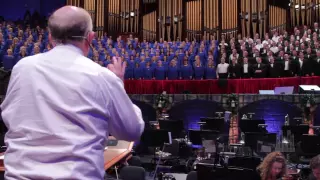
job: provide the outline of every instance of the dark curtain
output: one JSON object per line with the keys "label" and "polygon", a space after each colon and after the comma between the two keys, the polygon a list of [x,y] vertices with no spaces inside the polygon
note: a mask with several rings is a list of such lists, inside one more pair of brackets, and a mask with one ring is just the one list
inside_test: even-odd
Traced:
{"label": "dark curtain", "polygon": [[251,93],[255,94],[259,92],[259,90],[272,90],[276,87],[289,86],[294,86],[297,92],[299,85],[320,85],[320,77],[297,77],[293,78],[257,79],[242,79],[221,81],[217,80],[166,80],[162,81],[152,80],[129,80],[125,81],[125,87],[128,94],[157,94],[161,93],[165,91],[169,94],[182,94],[187,91],[196,94],[219,94],[242,93]]}

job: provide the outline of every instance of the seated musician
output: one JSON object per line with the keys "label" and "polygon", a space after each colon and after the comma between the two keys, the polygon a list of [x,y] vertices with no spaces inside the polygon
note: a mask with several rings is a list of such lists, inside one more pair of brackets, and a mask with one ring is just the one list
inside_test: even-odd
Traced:
{"label": "seated musician", "polygon": [[260,174],[261,178],[261,180],[279,180],[283,178],[286,174],[286,160],[284,156],[279,152],[271,152],[273,153],[269,153],[264,159],[263,162],[259,165],[257,169]]}
{"label": "seated musician", "polygon": [[310,169],[312,170],[312,174],[309,176],[309,180],[320,180],[320,154],[316,156],[311,159],[310,164]]}

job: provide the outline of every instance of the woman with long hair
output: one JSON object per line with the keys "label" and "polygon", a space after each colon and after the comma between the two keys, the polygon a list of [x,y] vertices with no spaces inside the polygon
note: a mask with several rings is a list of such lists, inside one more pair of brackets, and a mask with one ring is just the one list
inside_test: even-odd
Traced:
{"label": "woman with long hair", "polygon": [[258,172],[260,173],[261,179],[262,180],[278,180],[283,178],[286,174],[286,160],[282,153],[278,152],[273,152],[271,153],[270,153],[265,157],[263,161],[257,168]]}

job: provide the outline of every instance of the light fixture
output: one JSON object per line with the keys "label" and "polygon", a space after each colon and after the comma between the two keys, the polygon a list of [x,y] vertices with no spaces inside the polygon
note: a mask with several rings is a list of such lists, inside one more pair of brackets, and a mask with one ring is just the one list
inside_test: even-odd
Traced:
{"label": "light fixture", "polygon": [[179,20],[177,15],[175,15],[173,19],[176,24]]}
{"label": "light fixture", "polygon": [[130,14],[131,17],[134,17],[135,16],[135,12],[133,11],[131,11]]}

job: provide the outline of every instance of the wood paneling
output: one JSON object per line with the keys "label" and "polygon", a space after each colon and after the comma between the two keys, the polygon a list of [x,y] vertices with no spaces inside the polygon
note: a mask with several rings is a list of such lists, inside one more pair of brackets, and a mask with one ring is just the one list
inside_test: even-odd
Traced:
{"label": "wood paneling", "polygon": [[186,20],[186,24],[187,30],[186,28],[187,34],[187,38],[190,40],[195,40],[193,39],[200,40],[202,36],[202,20],[201,22],[202,14],[202,7],[201,5],[202,1],[200,0],[194,0],[196,1],[191,1],[186,3],[186,13],[187,15]]}
{"label": "wood paneling", "polygon": [[286,10],[282,8],[276,6],[270,5],[269,8],[269,27],[270,31],[274,31],[274,30],[278,31],[282,31],[286,29],[287,21],[286,14]]}
{"label": "wood paneling", "polygon": [[147,40],[147,41],[156,40],[156,34],[157,30],[156,23],[157,23],[156,12],[152,12],[143,16],[143,38]]}
{"label": "wood paneling", "polygon": [[[115,33],[120,31],[120,24],[124,22],[120,22],[120,1],[118,0],[108,0],[108,26],[107,28],[108,34],[115,35],[117,34]],[[124,17],[131,15],[129,14],[121,14],[121,16],[126,16]]]}
{"label": "wood paneling", "polygon": [[320,18],[320,10],[319,8],[320,0],[292,0],[292,2],[290,8],[290,16],[291,24],[292,26],[309,25],[313,25],[313,22],[319,22]]}
{"label": "wood paneling", "polygon": [[204,35],[207,40],[209,40],[209,36],[214,36],[216,37],[219,33],[219,12],[218,10],[219,0],[204,0]]}
{"label": "wood paneling", "polygon": [[96,8],[97,6],[96,14],[97,12],[96,21],[96,32],[98,36],[99,37],[103,36],[105,23],[105,3],[104,5],[105,1],[103,0],[97,0],[97,4]]}
{"label": "wood paneling", "polygon": [[95,22],[96,18],[96,0],[84,0],[84,9],[88,11],[91,16],[92,20],[94,25],[96,25],[96,20]]}
{"label": "wood paneling", "polygon": [[181,40],[182,36],[182,18],[183,11],[182,13],[183,7],[183,0],[159,0],[158,10],[159,18],[158,16],[159,30],[158,28],[159,37],[166,40],[176,40],[178,36]]}
{"label": "wood paneling", "polygon": [[66,3],[68,5],[80,7],[80,0],[67,0]]}
{"label": "wood paneling", "polygon": [[241,0],[241,12],[240,16],[241,20],[241,28],[242,36],[252,36],[257,33],[259,33],[260,37],[265,33],[267,32],[266,25],[267,27],[267,21],[266,17],[267,11],[267,0]]}
{"label": "wood paneling", "polygon": [[236,0],[223,0],[221,1],[222,5],[222,22],[221,27],[222,25],[222,31],[221,33],[227,37],[233,36],[234,38],[238,32],[238,1]]}

